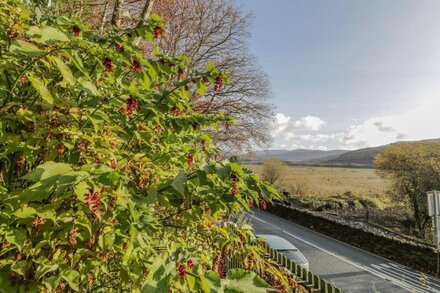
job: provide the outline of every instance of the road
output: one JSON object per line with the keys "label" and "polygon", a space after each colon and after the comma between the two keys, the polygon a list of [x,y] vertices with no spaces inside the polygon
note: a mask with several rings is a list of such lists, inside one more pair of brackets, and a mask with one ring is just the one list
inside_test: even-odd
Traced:
{"label": "road", "polygon": [[253,224],[256,234],[276,234],[292,242],[304,255],[308,259],[311,271],[334,284],[345,292],[440,292],[440,280],[423,274],[408,267],[396,263],[321,234],[266,212],[255,210],[253,214],[248,216]]}

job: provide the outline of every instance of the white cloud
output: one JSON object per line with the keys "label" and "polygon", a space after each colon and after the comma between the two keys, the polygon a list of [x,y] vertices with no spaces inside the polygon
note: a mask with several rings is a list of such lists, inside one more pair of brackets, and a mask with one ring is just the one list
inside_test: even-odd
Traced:
{"label": "white cloud", "polygon": [[282,113],[278,113],[273,121],[271,125],[271,135],[273,139],[273,148],[282,149],[290,149],[305,148],[322,149],[327,147],[321,144],[316,146],[313,144],[327,140],[328,136],[326,134],[316,133],[325,126],[326,122],[321,119],[321,118],[313,116],[308,116],[302,117],[297,120],[294,120],[290,117],[286,116]]}
{"label": "white cloud", "polygon": [[350,148],[376,146],[403,140],[419,140],[423,139],[436,138],[440,137],[440,132],[438,128],[440,124],[440,98],[436,99],[432,98],[420,102],[417,106],[402,112],[396,114],[369,118],[361,124],[355,124],[350,126],[343,140],[346,146]]}
{"label": "white cloud", "polygon": [[300,148],[328,150],[329,149],[353,149],[383,145],[394,142],[404,140],[417,140],[433,138],[440,138],[440,133],[439,129],[440,123],[440,99],[432,98],[419,102],[416,106],[396,114],[372,117],[360,123],[355,121],[344,131],[332,133],[325,133],[323,128],[327,123],[318,117],[312,116],[306,116],[295,120],[281,113],[277,114],[271,126],[271,133],[273,140],[272,148],[277,149],[295,149]]}

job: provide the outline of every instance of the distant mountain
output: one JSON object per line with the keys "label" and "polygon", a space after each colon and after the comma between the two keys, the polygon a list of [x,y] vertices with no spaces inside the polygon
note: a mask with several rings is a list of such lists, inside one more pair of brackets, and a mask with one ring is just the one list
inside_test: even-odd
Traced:
{"label": "distant mountain", "polygon": [[[324,158],[320,160],[312,160],[307,163],[311,163],[309,164],[329,165],[357,166],[366,167],[372,167],[374,164],[374,159],[383,149],[392,144],[355,150],[346,152],[342,154],[337,157],[332,157]],[[427,139],[429,140],[411,141],[404,141],[393,143],[394,144],[429,143],[440,143],[440,139]]]}
{"label": "distant mountain", "polygon": [[[255,162],[261,162],[268,158],[277,158],[289,162],[293,164],[310,165],[335,166],[346,166],[369,167],[373,167],[375,156],[381,152],[385,148],[391,144],[381,146],[365,148],[351,151],[343,150],[335,150],[327,151],[303,149],[291,150],[276,150],[258,151],[252,154],[248,154],[242,157],[242,161]],[[430,140],[410,141],[397,142],[393,144],[416,143],[440,143],[440,139],[428,139]]]}
{"label": "distant mountain", "polygon": [[262,161],[265,159],[274,157],[284,161],[293,162],[302,162],[314,160],[327,159],[338,156],[348,151],[346,150],[338,150],[326,151],[316,150],[300,149],[295,150],[276,150],[258,151],[253,154],[249,154],[243,157],[244,160],[249,160]]}

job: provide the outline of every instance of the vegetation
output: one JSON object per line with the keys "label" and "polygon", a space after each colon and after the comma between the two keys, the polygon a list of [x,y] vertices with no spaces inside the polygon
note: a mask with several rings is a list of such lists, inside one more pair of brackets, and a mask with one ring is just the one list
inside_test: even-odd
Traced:
{"label": "vegetation", "polygon": [[272,158],[273,159],[268,159],[263,162],[263,165],[260,171],[260,175],[262,179],[272,185],[281,180],[285,175],[288,168],[287,164],[285,162],[278,159]]}
{"label": "vegetation", "polygon": [[[248,48],[249,30],[251,16],[245,14],[230,0],[108,0],[86,0],[80,1],[64,0],[60,2],[64,11],[80,15],[95,28],[105,31],[115,25],[125,28],[135,27],[141,19],[145,19],[151,11],[161,15],[167,24],[167,37],[159,40],[162,52],[173,56],[182,54],[192,58],[188,62],[192,68],[203,70],[208,61],[214,61],[218,69],[227,72],[229,76],[228,83],[224,85],[222,91],[209,91],[203,96],[190,94],[189,97],[194,105],[193,110],[201,113],[214,114],[221,112],[234,116],[235,120],[234,126],[226,123],[222,124],[216,129],[209,129],[214,140],[221,144],[222,148],[232,152],[242,149],[258,146],[266,147],[269,140],[268,120],[272,117],[272,107],[267,100],[272,96],[268,77],[257,64],[254,57]],[[140,41],[140,46],[148,52],[149,47],[148,43]]]}
{"label": "vegetation", "polygon": [[[387,197],[386,192],[389,181],[377,175],[374,169],[356,168],[320,167],[298,166],[289,166],[285,171],[279,181],[280,190],[288,192],[293,195],[315,198],[334,198],[343,197],[349,195],[356,198],[363,198],[367,197],[374,198],[380,198],[386,202],[390,202]],[[263,165],[249,165],[248,167],[261,176]]]}
{"label": "vegetation", "polygon": [[[250,234],[249,228],[224,223],[221,219],[229,213],[249,208],[249,204],[262,205],[276,196],[276,190],[236,163],[215,160],[219,151],[204,130],[217,128],[219,124],[233,123],[232,117],[221,114],[210,115],[194,112],[190,97],[220,90],[229,79],[210,62],[204,71],[195,70],[187,57],[162,55],[157,43],[166,31],[159,17],[153,13],[148,21],[140,21],[136,27],[124,29],[114,27],[104,34],[90,28],[76,17],[51,16],[44,1],[7,0],[0,3],[0,288],[6,292],[68,291],[135,292],[203,291],[208,292],[227,290],[265,292],[269,285],[252,271],[262,269],[278,289],[290,287],[288,277],[262,256],[263,250],[257,243],[248,243],[245,236]],[[248,270],[231,270],[225,277],[222,267],[230,256],[238,258]],[[138,36],[149,41],[155,55],[147,59],[137,44]]]}
{"label": "vegetation", "polygon": [[426,205],[426,192],[430,190],[436,190],[440,189],[440,144],[413,143],[411,144],[402,144],[392,145],[386,148],[375,160],[375,164],[382,175],[389,178],[392,182],[392,191],[398,199],[404,201],[411,207],[418,231],[420,236],[423,236],[426,228],[429,222]]}

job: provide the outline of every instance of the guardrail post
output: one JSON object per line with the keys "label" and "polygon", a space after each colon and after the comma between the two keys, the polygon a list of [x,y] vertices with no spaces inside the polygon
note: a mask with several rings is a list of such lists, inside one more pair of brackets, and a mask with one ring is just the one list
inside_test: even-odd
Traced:
{"label": "guardrail post", "polygon": [[314,285],[313,282],[313,273],[309,271],[307,273],[307,280],[308,284]]}
{"label": "guardrail post", "polygon": [[297,264],[295,264],[295,274],[302,279],[301,271],[301,267]]}
{"label": "guardrail post", "polygon": [[321,286],[320,286],[321,284],[319,276],[315,275],[313,277],[313,284],[315,289],[320,290],[321,290]]}
{"label": "guardrail post", "polygon": [[326,282],[326,292],[330,293],[334,293],[334,288],[331,283]]}

